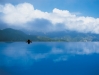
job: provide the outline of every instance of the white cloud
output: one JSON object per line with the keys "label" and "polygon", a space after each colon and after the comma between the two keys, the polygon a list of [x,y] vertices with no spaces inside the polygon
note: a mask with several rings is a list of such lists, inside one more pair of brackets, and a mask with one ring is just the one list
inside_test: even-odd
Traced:
{"label": "white cloud", "polygon": [[99,35],[99,18],[90,17],[78,16],[77,17],[76,13],[69,12],[68,10],[62,10],[55,8],[54,8],[52,12],[48,13],[50,12],[44,12],[40,10],[36,9],[34,9],[33,5],[32,5],[29,3],[21,3],[23,4],[14,5],[10,4],[0,5],[0,11],[3,15],[2,16],[2,20],[6,23],[11,26],[11,25],[13,26],[24,27],[28,28],[27,27],[26,23],[27,25],[29,22],[33,22],[36,19],[45,19],[49,21],[54,25],[52,25],[53,27],[51,28],[56,28],[54,27],[58,25],[56,24],[62,23],[60,24],[64,24],[64,28],[69,30],[73,30],[81,32],[87,32],[98,33]]}
{"label": "white cloud", "polygon": [[31,13],[32,14],[34,10],[33,6],[27,3],[23,3],[25,4],[20,4],[16,6],[14,6],[11,4],[7,4],[4,6],[3,7],[2,13],[4,14],[2,18],[4,22],[5,22],[10,25],[23,24],[28,22],[29,20],[30,22],[33,17],[31,17]]}

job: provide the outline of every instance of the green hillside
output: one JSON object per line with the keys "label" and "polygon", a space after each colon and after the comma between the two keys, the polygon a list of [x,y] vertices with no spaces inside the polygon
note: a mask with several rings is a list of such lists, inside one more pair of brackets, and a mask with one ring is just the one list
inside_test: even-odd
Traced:
{"label": "green hillside", "polygon": [[38,36],[40,35],[29,35],[19,30],[11,29],[12,28],[8,28],[6,29],[0,30],[0,41],[3,42],[12,41],[10,42],[21,41],[25,41],[29,39],[33,41],[49,41],[47,42],[51,41],[49,42],[54,41],[60,41],[71,42],[75,42],[82,41],[80,42],[94,41],[99,41],[99,35],[97,34],[80,33],[74,32],[76,33],[72,32],[67,32],[63,34],[62,35],[63,31],[62,33],[60,31],[59,35],[57,32],[57,36],[53,31],[52,35],[50,32],[50,34],[42,35]]}

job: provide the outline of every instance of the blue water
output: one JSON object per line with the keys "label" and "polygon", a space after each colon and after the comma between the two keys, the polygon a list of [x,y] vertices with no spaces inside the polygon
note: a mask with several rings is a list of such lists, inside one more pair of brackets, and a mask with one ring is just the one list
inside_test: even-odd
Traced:
{"label": "blue water", "polygon": [[72,43],[74,42],[67,43],[63,42],[59,43],[51,42],[50,43],[46,42],[35,42],[31,44],[27,45],[29,44],[23,42],[19,43],[17,42],[15,43],[0,43],[0,75],[99,75],[99,43],[97,42],[82,42],[76,43],[78,42]]}

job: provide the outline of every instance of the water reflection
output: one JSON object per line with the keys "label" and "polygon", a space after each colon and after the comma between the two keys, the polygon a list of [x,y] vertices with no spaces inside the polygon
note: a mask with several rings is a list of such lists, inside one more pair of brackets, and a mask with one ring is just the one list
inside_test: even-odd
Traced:
{"label": "water reflection", "polygon": [[84,43],[80,42],[82,43],[34,43],[30,45],[28,45],[24,43],[9,43],[11,44],[4,43],[0,43],[0,56],[2,59],[2,61],[6,61],[6,64],[8,61],[8,63],[12,61],[12,62],[16,60],[21,60],[18,62],[22,61],[25,62],[26,60],[26,62],[30,60],[34,60],[32,61],[46,58],[48,58],[46,59],[50,58],[54,61],[65,61],[71,56],[78,55],[82,55],[86,54],[86,55],[95,53],[99,53],[99,43],[96,42],[92,43]]}
{"label": "water reflection", "polygon": [[[86,42],[87,43],[79,42],[79,43],[72,43],[72,42],[71,43],[55,43],[54,42],[52,43],[52,42],[51,43],[45,43],[45,42],[36,42],[29,45],[25,43],[0,43],[0,68],[4,68],[5,69],[4,67],[6,67],[6,68],[8,72],[10,71],[8,71],[7,67],[10,67],[11,71],[13,71],[14,72],[13,75],[15,75],[15,74],[20,74],[20,73],[17,73],[14,71],[15,69],[21,70],[21,69],[19,69],[20,66],[23,69],[23,67],[25,67],[28,68],[29,66],[32,66],[35,65],[35,63],[38,63],[39,62],[39,64],[43,62],[44,63],[46,62],[48,66],[48,64],[51,64],[53,62],[53,63],[65,62],[66,61],[66,62],[69,61],[72,62],[73,61],[74,62],[75,62],[74,59],[77,56],[77,58],[76,59],[80,60],[80,61],[83,60],[83,62],[87,60],[86,56],[92,55],[94,54],[97,55],[99,53],[99,43],[98,42],[91,43],[91,42]],[[94,57],[92,56],[92,57],[90,57],[90,58],[93,58],[89,60],[89,63],[90,61],[93,62],[95,59],[94,58],[95,56]],[[2,75],[3,75],[3,73],[2,72],[3,72],[3,69],[0,70],[0,71],[2,71],[2,72],[0,72],[0,73],[2,73]],[[78,56],[84,56],[84,58],[81,57],[80,59]],[[15,69],[13,70],[13,69],[11,69],[11,67],[13,67],[14,66]],[[31,73],[30,75],[34,74],[35,72]],[[43,67],[43,66],[39,65],[40,67]],[[40,75],[40,74],[36,74],[36,75]],[[15,68],[15,67],[18,67],[18,68]],[[7,75],[7,74],[4,74],[4,75]],[[43,75],[46,75],[46,74],[43,74]],[[70,59],[72,59],[72,61]],[[58,74],[61,75],[61,74]],[[89,57],[88,58],[89,59]],[[35,71],[37,71],[35,70]],[[97,57],[97,56],[96,57]],[[99,56],[98,56],[99,57]],[[46,61],[45,60],[46,60]],[[92,61],[93,60],[93,61]],[[81,63],[81,62],[80,62]],[[77,63],[78,64],[78,63]],[[92,64],[91,65],[92,65]],[[27,66],[27,67],[26,67]],[[36,66],[37,67],[37,66]],[[25,69],[25,68],[24,68]],[[5,70],[4,70],[5,71]],[[30,71],[30,70],[29,70]],[[22,71],[23,72],[23,71]],[[22,73],[23,74],[23,73]],[[11,74],[12,75],[12,74]],[[24,74],[25,75],[25,74]],[[70,74],[69,74],[70,75]],[[72,74],[71,74],[72,75]],[[97,74],[96,75],[97,75]]]}

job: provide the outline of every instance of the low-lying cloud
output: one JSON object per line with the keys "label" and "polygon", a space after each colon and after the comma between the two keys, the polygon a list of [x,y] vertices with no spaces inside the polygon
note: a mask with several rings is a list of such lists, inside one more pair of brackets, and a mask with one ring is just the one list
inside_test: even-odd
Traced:
{"label": "low-lying cloud", "polygon": [[[28,28],[29,30],[33,30],[35,29],[41,31],[47,31],[56,30],[56,31],[65,29],[70,30],[81,32],[86,32],[86,33],[88,32],[95,33],[99,34],[99,18],[80,16],[77,15],[72,13],[72,12],[67,11],[69,10],[61,10],[57,8],[55,8],[51,11],[53,12],[44,12],[40,10],[36,9],[35,9],[33,5],[29,3],[22,3],[17,5],[13,5],[9,3],[10,4],[0,5],[0,12],[1,20],[9,26],[22,28],[26,29]],[[37,24],[37,28],[36,26]],[[38,20],[40,21],[37,21]],[[58,27],[59,26],[61,27]]]}

